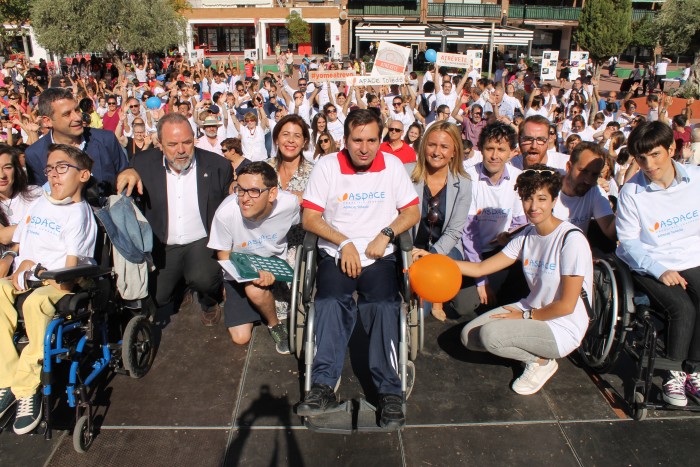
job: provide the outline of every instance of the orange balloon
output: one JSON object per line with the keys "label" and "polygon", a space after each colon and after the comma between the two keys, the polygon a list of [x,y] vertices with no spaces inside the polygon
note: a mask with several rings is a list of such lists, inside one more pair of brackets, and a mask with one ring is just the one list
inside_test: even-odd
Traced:
{"label": "orange balloon", "polygon": [[434,303],[441,303],[449,301],[457,295],[462,283],[462,275],[456,262],[447,256],[439,254],[431,254],[423,257],[414,262],[409,269],[409,280],[411,287],[416,294],[425,300]]}

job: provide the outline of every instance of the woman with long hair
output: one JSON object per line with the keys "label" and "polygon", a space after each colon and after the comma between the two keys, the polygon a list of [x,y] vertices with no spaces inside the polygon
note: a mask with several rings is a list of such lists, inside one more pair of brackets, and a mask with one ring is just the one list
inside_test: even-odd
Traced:
{"label": "woman with long hair", "polygon": [[339,151],[332,137],[328,131],[321,132],[317,141],[315,147],[313,155],[313,160],[314,164],[320,157]]}
{"label": "woman with long hair", "polygon": [[404,138],[404,142],[416,151],[420,146],[421,139],[423,132],[423,126],[417,122],[413,122],[409,127]]}
{"label": "woman with long hair", "polygon": [[[432,124],[427,130],[418,149],[416,163],[406,165],[418,195],[421,214],[420,222],[413,229],[414,242],[413,259],[415,260],[430,253],[438,253],[449,256],[456,260],[463,260],[462,233],[466,223],[472,194],[471,181],[464,169],[462,162],[463,146],[460,132],[457,126],[446,121],[440,121]],[[432,314],[441,321],[446,318],[441,304],[432,304]],[[431,305],[425,304],[424,311],[428,309]]]}

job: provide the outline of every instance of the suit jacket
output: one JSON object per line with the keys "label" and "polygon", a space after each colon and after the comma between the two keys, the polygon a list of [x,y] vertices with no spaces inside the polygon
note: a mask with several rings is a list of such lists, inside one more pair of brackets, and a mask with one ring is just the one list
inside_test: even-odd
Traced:
{"label": "suit jacket", "polygon": [[[461,240],[468,216],[472,195],[471,179],[467,177],[458,176],[448,173],[448,178],[446,188],[446,217],[441,230],[442,234],[433,246],[436,252],[442,254],[447,255],[455,246],[463,256],[463,248]],[[419,201],[418,205],[421,212],[421,222],[423,217],[422,209],[423,205],[424,181],[421,180],[417,183],[413,183],[419,197]],[[410,175],[416,164],[405,164],[406,169]],[[414,238],[417,232],[418,224],[412,228],[412,234]]]}
{"label": "suit jacket", "polygon": [[[134,158],[132,166],[139,174],[142,180],[144,188],[144,193],[142,197],[142,209],[144,214],[151,226],[156,239],[162,244],[166,244],[168,233],[168,206],[166,172],[163,153],[158,149],[154,148],[139,154]],[[220,204],[229,195],[229,188],[233,180],[233,174],[230,162],[226,159],[217,154],[197,148],[195,148],[197,183],[197,192],[200,215],[208,235],[214,215]]]}
{"label": "suit jacket", "polygon": [[[84,150],[93,160],[92,174],[98,182],[107,182],[116,187],[116,179],[118,174],[128,167],[128,162],[124,151],[113,132],[99,129],[85,128],[83,135],[85,142]],[[44,136],[27,148],[25,155],[30,184],[42,185],[48,181],[44,173],[48,155],[48,148],[52,141],[51,133]]]}

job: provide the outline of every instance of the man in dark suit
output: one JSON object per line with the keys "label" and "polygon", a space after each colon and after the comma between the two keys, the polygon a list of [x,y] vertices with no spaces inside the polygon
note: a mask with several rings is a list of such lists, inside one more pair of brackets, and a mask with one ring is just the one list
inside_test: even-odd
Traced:
{"label": "man in dark suit", "polygon": [[135,171],[128,168],[128,162],[125,154],[113,132],[91,128],[83,128],[82,114],[70,90],[61,88],[49,88],[39,96],[38,105],[38,112],[45,127],[50,127],[52,131],[27,148],[26,153],[26,163],[31,184],[42,185],[48,180],[44,174],[48,153],[49,144],[56,143],[72,145],[85,151],[93,160],[92,175],[100,182],[105,181],[114,186],[118,183],[118,175],[122,183],[125,178],[133,178],[129,184],[131,189],[137,181]]}
{"label": "man in dark suit", "polygon": [[156,267],[154,297],[157,305],[161,306],[171,301],[178,285],[183,278],[189,287],[195,291],[202,309],[202,322],[206,325],[217,324],[222,313],[218,304],[221,300],[222,273],[213,250],[207,249],[208,237],[215,212],[227,195],[233,179],[231,164],[223,157],[194,147],[195,138],[187,118],[178,113],[169,113],[159,121],[157,129],[163,150],[154,149],[144,152],[132,162],[143,184],[143,211],[153,230],[155,237],[153,257]]}

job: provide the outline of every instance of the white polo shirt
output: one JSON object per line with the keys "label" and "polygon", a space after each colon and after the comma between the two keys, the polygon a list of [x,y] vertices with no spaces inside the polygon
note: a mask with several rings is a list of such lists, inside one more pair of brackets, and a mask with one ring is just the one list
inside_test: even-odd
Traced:
{"label": "white polo shirt", "polygon": [[207,151],[213,152],[222,156],[224,155],[222,150],[221,143],[225,138],[218,136],[214,144],[212,144],[206,136],[202,136],[197,142],[196,147]]}
{"label": "white polo shirt", "polygon": [[[401,161],[396,157],[388,153],[378,152],[369,169],[364,172],[357,172],[352,165],[347,150],[321,157],[312,172],[304,194],[302,207],[323,212],[323,218],[330,226],[351,239],[360,255],[362,267],[370,265],[375,261],[366,257],[365,251],[369,243],[398,216],[400,210],[418,204],[418,197]],[[319,239],[319,247],[332,256],[337,256],[337,245],[323,239]],[[386,256],[394,251],[394,245],[390,243],[385,252]]]}
{"label": "white polo shirt", "polygon": [[194,157],[189,167],[185,170],[177,173],[171,169],[164,157],[163,162],[166,169],[167,200],[168,206],[168,227],[166,245],[183,245],[191,243],[207,236],[206,230],[201,218],[199,206],[197,173],[196,168],[196,157]]}
{"label": "white polo shirt", "polygon": [[673,161],[677,177],[666,190],[647,180],[643,172],[639,172],[620,188],[616,226],[620,244],[617,250],[618,256],[634,270],[658,278],[667,270],[681,271],[700,266],[700,208],[697,203],[700,198],[700,166],[682,165]]}
{"label": "white polo shirt", "polygon": [[234,194],[227,197],[218,208],[213,219],[209,239],[208,248],[223,251],[230,251],[269,257],[275,256],[282,259],[286,259],[287,242],[287,234],[291,226],[300,223],[300,207],[296,196],[280,189],[271,212],[266,218],[258,221],[253,221],[246,219],[242,216],[238,203],[239,197]]}
{"label": "white polo shirt", "polygon": [[553,215],[559,219],[567,221],[573,224],[579,228],[584,232],[588,231],[589,224],[591,219],[599,219],[608,216],[612,216],[613,212],[606,194],[597,184],[589,190],[584,196],[569,196],[561,191],[554,207],[553,211]]}

